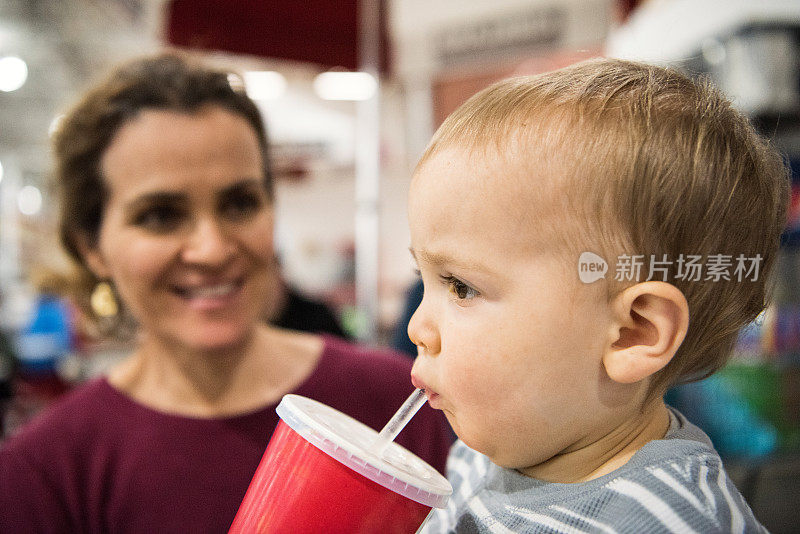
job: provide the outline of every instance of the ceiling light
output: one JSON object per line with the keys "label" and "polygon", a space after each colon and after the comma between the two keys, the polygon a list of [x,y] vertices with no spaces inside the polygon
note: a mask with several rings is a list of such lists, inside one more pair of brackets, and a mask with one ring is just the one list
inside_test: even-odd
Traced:
{"label": "ceiling light", "polygon": [[715,38],[707,38],[701,44],[701,53],[706,62],[712,65],[721,65],[726,60],[726,49],[722,42]]}
{"label": "ceiling light", "polygon": [[27,78],[28,72],[26,63],[20,58],[12,56],[0,58],[0,91],[9,92],[14,91],[23,86]]}
{"label": "ceiling light", "polygon": [[252,100],[273,100],[281,97],[285,93],[287,86],[287,81],[283,75],[274,71],[249,71],[244,73],[244,82],[247,94]]}
{"label": "ceiling light", "polygon": [[27,185],[20,190],[18,196],[18,207],[20,212],[25,215],[36,215],[41,210],[42,204],[42,196],[40,190],[36,187],[31,185]]}
{"label": "ceiling light", "polygon": [[342,100],[357,101],[368,100],[376,93],[378,86],[376,79],[368,73],[364,72],[338,72],[332,71],[319,74],[314,81],[314,87],[315,91],[320,98],[327,100]]}

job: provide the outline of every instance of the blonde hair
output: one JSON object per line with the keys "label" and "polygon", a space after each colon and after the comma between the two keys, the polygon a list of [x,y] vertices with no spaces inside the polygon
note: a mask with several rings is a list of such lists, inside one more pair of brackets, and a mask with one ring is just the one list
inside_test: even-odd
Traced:
{"label": "blonde hair", "polygon": [[[649,258],[675,260],[689,255],[761,258],[759,275],[748,279],[676,279],[676,263],[667,267],[666,280],[682,290],[690,309],[690,325],[685,340],[672,360],[650,383],[650,392],[662,393],[673,384],[705,378],[727,363],[739,331],[764,309],[769,297],[768,275],[775,260],[784,223],[788,196],[788,170],[780,156],[708,81],[694,81],[674,70],[615,59],[588,60],[554,72],[500,81],[472,97],[442,123],[420,161],[418,169],[443,149],[456,147],[478,153],[489,149],[502,156],[522,157],[529,169],[534,165],[557,174],[562,202],[577,222],[562,231],[577,268],[577,251],[598,247],[603,253],[644,255],[643,273],[649,273]],[[621,284],[608,280],[609,298],[637,280]],[[536,187],[534,173],[530,173],[530,188]]]}

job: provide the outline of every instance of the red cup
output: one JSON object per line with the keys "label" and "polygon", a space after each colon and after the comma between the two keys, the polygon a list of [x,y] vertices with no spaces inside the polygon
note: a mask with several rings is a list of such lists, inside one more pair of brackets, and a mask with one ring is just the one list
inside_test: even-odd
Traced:
{"label": "red cup", "polygon": [[450,484],[431,466],[398,444],[391,442],[384,451],[376,453],[371,450],[378,436],[376,431],[340,412],[314,400],[296,395],[285,395],[276,410],[281,419],[263,456],[230,529],[228,534],[251,533],[270,534],[365,533],[407,534],[416,532],[434,507],[444,508],[452,491]]}

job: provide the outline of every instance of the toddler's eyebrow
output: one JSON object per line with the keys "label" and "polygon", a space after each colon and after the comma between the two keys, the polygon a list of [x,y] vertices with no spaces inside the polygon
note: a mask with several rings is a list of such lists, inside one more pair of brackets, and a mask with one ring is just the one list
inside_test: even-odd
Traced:
{"label": "toddler's eyebrow", "polygon": [[436,253],[421,250],[417,253],[409,246],[409,250],[414,260],[421,260],[433,265],[440,266],[445,265],[457,267],[472,271],[478,271],[486,273],[494,273],[491,270],[481,263],[468,260],[462,260],[454,258],[446,254]]}

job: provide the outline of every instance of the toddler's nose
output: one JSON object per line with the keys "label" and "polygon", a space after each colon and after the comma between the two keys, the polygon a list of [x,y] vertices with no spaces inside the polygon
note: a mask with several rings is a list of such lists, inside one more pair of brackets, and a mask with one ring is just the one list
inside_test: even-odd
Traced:
{"label": "toddler's nose", "polygon": [[410,340],[417,346],[418,354],[435,355],[439,353],[440,349],[440,340],[438,332],[433,322],[427,312],[425,304],[425,298],[414,313],[411,318],[407,329]]}

